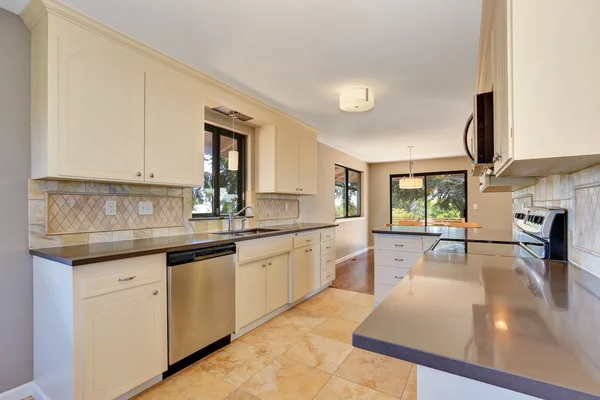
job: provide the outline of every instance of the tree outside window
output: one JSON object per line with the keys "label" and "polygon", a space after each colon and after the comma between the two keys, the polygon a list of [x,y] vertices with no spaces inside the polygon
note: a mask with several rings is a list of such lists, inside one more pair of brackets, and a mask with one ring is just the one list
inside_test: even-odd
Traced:
{"label": "tree outside window", "polygon": [[362,173],[358,171],[336,164],[335,169],[334,201],[335,207],[335,219],[361,217],[361,183]]}

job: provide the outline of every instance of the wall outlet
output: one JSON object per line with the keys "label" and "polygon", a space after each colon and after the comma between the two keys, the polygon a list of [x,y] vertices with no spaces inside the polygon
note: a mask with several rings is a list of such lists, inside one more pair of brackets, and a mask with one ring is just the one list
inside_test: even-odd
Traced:
{"label": "wall outlet", "polygon": [[107,200],[105,204],[105,215],[108,216],[115,216],[117,207],[116,206],[116,200]]}
{"label": "wall outlet", "polygon": [[138,204],[139,211],[138,214],[141,215],[152,215],[153,213],[153,203],[150,201],[140,201]]}
{"label": "wall outlet", "polygon": [[284,205],[284,210],[287,212],[289,212],[289,202],[285,202]]}
{"label": "wall outlet", "polygon": [[476,210],[478,209],[478,204],[474,203],[473,205],[473,209]]}

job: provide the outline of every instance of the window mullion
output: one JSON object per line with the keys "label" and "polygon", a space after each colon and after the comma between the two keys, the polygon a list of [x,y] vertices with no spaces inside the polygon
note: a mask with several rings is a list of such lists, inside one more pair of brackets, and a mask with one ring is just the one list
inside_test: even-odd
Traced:
{"label": "window mullion", "polygon": [[214,204],[213,215],[216,216],[220,216],[220,182],[219,178],[220,172],[220,143],[221,141],[219,132],[216,129],[213,133],[214,138],[213,145],[213,172],[213,206]]}

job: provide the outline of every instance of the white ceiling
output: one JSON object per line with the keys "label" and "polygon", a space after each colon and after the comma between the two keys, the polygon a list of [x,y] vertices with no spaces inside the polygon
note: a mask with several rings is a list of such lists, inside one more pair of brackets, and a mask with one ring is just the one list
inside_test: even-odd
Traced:
{"label": "white ceiling", "polygon": [[[475,91],[481,0],[152,0],[63,0],[66,4],[146,44],[183,61],[212,76],[308,123],[320,130],[319,140],[368,162],[403,160],[408,158],[407,145],[414,145],[413,155],[417,159],[462,155],[462,129],[472,107],[472,96]],[[375,90],[375,109],[361,114],[347,114],[338,109],[338,94],[346,87],[367,86]],[[28,0],[0,0],[0,6],[19,13]]]}

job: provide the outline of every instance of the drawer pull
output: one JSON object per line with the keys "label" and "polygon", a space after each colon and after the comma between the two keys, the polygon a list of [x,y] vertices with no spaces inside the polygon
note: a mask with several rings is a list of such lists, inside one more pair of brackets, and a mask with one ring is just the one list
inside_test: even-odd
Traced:
{"label": "drawer pull", "polygon": [[398,279],[402,279],[402,277],[394,275],[394,278]]}
{"label": "drawer pull", "polygon": [[395,261],[403,262],[405,260],[403,259],[394,258]]}
{"label": "drawer pull", "polygon": [[119,278],[118,281],[121,282],[125,282],[130,281],[136,278],[136,276],[129,276],[131,277]]}
{"label": "drawer pull", "polygon": [[327,278],[330,278],[331,276],[331,274],[327,275]]}
{"label": "drawer pull", "polygon": [[158,295],[159,291],[155,289],[152,293],[154,296]]}
{"label": "drawer pull", "polygon": [[326,249],[331,249],[331,246],[327,246]]}
{"label": "drawer pull", "polygon": [[309,239],[306,240],[307,243],[312,241]]}
{"label": "drawer pull", "polygon": [[404,245],[400,244],[394,244],[395,247],[404,247]]}
{"label": "drawer pull", "polygon": [[327,260],[326,263],[330,263],[331,261],[332,260]]}

